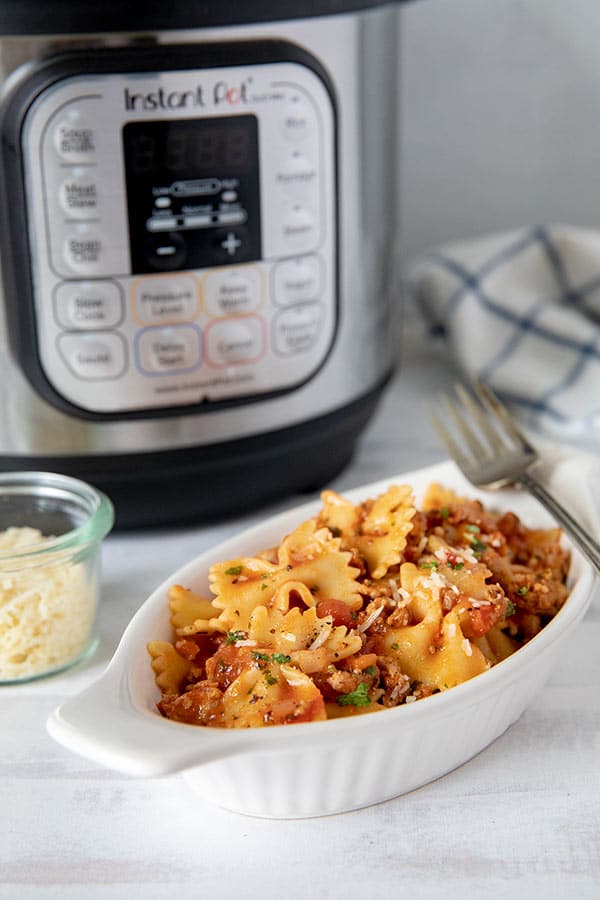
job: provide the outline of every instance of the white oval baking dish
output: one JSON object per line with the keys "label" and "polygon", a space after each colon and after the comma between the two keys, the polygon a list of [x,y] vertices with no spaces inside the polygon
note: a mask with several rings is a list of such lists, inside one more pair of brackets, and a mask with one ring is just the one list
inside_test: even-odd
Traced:
{"label": "white oval baking dish", "polygon": [[[410,791],[458,767],[486,747],[518,719],[547,679],[564,641],[584,615],[590,601],[594,580],[591,569],[574,550],[570,576],[570,597],[559,613],[531,642],[508,659],[470,681],[419,702],[371,714],[329,721],[240,730],[211,729],[178,723],[161,718],[155,705],[160,696],[145,646],[149,640],[170,638],[167,590],[175,581],[207,594],[207,571],[213,562],[247,555],[275,544],[298,523],[318,511],[318,500],[275,516],[199,556],[169,577],[145,602],[130,623],[108,668],[95,684],[67,701],[52,714],[47,725],[52,736],[66,747],[101,764],[135,776],[159,776],[180,771],[202,797],[231,810],[262,817],[295,818],[332,814],[370,805]],[[381,493],[390,483],[411,483],[418,497],[432,480],[480,498],[491,508],[515,511],[529,525],[547,526],[552,524],[537,503],[525,494],[509,490],[493,494],[476,491],[465,481],[453,464],[448,462],[391,478],[347,493],[354,501]]]}

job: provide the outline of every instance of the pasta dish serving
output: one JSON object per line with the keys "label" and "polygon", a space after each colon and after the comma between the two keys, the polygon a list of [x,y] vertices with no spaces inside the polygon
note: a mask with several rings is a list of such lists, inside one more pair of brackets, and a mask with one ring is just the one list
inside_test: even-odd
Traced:
{"label": "pasta dish serving", "polygon": [[561,529],[528,529],[513,512],[496,513],[435,483],[428,487],[420,510],[416,508],[410,485],[393,485],[378,497],[355,504],[331,491],[322,493],[322,510],[284,537],[278,546],[248,557],[215,563],[208,573],[212,599],[198,595],[186,586],[172,585],[169,595],[172,641],[152,641],[147,645],[161,698],[157,709],[168,719],[195,725],[234,728],[296,723],[379,711],[416,701],[465,682],[511,655],[542,629],[566,601],[569,554],[560,544]]}

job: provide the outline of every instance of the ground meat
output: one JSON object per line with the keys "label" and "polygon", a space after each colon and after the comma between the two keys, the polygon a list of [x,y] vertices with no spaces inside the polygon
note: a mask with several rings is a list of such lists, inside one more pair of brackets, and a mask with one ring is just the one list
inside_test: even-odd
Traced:
{"label": "ground meat", "polygon": [[204,681],[191,687],[180,696],[165,696],[158,704],[158,708],[162,715],[172,720],[195,725],[218,725],[222,714],[222,693],[214,682]]}
{"label": "ground meat", "polygon": [[523,567],[514,566],[511,590],[507,592],[509,597],[517,607],[529,613],[553,616],[563,605],[568,595],[568,590],[565,584],[555,579],[551,571],[543,572],[532,572]]}

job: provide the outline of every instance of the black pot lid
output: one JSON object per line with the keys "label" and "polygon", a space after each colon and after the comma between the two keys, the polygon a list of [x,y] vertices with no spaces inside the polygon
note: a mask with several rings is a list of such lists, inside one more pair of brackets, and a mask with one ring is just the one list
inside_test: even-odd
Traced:
{"label": "black pot lid", "polygon": [[52,35],[120,32],[125,31],[140,32],[246,24],[347,13],[388,4],[395,0],[103,0],[0,0],[0,35]]}

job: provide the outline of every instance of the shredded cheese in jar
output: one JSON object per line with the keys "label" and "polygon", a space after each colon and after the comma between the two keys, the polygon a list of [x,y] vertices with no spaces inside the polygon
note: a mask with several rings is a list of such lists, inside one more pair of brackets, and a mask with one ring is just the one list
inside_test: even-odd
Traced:
{"label": "shredded cheese in jar", "polygon": [[26,527],[12,527],[0,532],[0,681],[9,681],[32,677],[61,668],[79,656],[87,647],[94,622],[96,599],[94,579],[88,578],[85,563],[72,561],[49,550],[48,556],[24,556],[22,566],[17,559],[10,559],[10,553],[23,554],[37,552],[53,542],[53,538],[44,537],[38,529]]}

